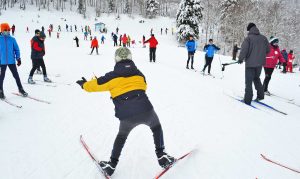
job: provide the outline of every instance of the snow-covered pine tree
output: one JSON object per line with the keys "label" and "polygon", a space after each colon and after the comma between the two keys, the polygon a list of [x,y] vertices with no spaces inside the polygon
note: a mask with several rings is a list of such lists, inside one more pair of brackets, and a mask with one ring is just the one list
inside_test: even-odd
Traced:
{"label": "snow-covered pine tree", "polygon": [[180,43],[187,40],[189,35],[194,35],[195,39],[199,39],[199,28],[200,20],[201,22],[203,16],[202,13],[203,8],[201,4],[201,0],[182,0],[178,11],[177,14],[176,22],[177,32],[177,39]]}
{"label": "snow-covered pine tree", "polygon": [[129,14],[131,12],[131,8],[129,0],[126,0],[125,3],[124,12],[125,14]]}
{"label": "snow-covered pine tree", "polygon": [[159,6],[159,2],[156,0],[147,0],[146,3],[146,16],[149,18],[153,18],[158,14]]}
{"label": "snow-covered pine tree", "polygon": [[113,13],[114,12],[116,7],[115,0],[108,0],[108,11],[109,13]]}

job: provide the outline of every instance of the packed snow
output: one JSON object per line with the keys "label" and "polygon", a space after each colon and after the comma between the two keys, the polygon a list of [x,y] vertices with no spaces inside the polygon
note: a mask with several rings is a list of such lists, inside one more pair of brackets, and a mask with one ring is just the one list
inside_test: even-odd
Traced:
{"label": "packed snow", "polygon": [[[279,70],[275,70],[268,89],[276,95],[293,100],[294,104],[289,103],[284,99],[266,96],[264,102],[288,114],[284,115],[258,105],[261,110],[257,110],[227,96],[226,93],[243,97],[244,85],[244,64],[227,66],[222,74],[220,63],[231,62],[231,57],[216,54],[213,61],[212,73],[216,78],[201,75],[200,71],[204,64],[203,44],[199,44],[199,49],[195,55],[194,71],[185,69],[187,57],[186,48],[178,46],[175,36],[171,34],[171,29],[175,27],[175,20],[167,18],[144,19],[145,23],[138,23],[144,18],[137,16],[133,17],[123,16],[117,21],[113,15],[104,14],[97,20],[106,24],[108,31],[105,44],[100,44],[98,55],[90,55],[90,41],[84,41],[81,26],[90,25],[93,31],[92,36],[97,36],[99,43],[102,34],[94,31],[94,16],[84,20],[79,14],[71,12],[25,11],[15,9],[1,12],[0,21],[16,25],[15,37],[21,49],[22,64],[18,69],[24,88],[31,96],[51,102],[51,105],[13,95],[12,92],[17,92],[17,87],[11,73],[7,69],[4,84],[4,92],[9,101],[23,106],[20,110],[0,101],[0,179],[82,179],[101,178],[100,173],[79,142],[79,136],[82,134],[87,144],[99,159],[108,161],[118,129],[119,121],[114,116],[114,107],[108,92],[100,93],[86,93],[75,82],[83,76],[90,80],[93,76],[100,76],[113,69],[115,48],[110,34],[119,26],[119,34],[127,33],[138,43],[131,49],[133,56],[133,60],[146,77],[148,86],[147,93],[160,119],[164,132],[166,150],[169,154],[177,157],[193,149],[198,149],[191,156],[181,161],[165,174],[162,178],[177,179],[185,178],[194,179],[239,179],[243,178],[274,179],[295,179],[300,177],[297,173],[261,159],[260,153],[275,161],[300,171],[300,108],[296,104],[300,105],[300,79],[298,70],[294,69],[295,73],[282,74]],[[128,138],[113,178],[138,179],[152,178],[161,170],[156,159],[151,131],[145,126],[137,126]],[[45,43],[46,49],[45,61],[49,78],[53,81],[54,87],[44,85],[41,75],[35,74],[33,78],[39,85],[27,85],[28,75],[32,65],[30,57],[30,40],[33,36],[35,29],[44,26],[46,33],[51,22],[55,27],[51,38],[47,36]],[[157,63],[149,63],[149,48],[143,48],[141,43],[143,34],[149,39],[151,27],[159,43],[157,50]],[[78,26],[78,32],[66,32],[65,23]],[[55,38],[58,24],[63,28],[59,39]],[[168,34],[160,35],[160,28],[169,28]],[[78,35],[80,47],[78,49],[73,38]],[[265,77],[262,71],[261,80]],[[26,33],[27,25],[30,32]]]}

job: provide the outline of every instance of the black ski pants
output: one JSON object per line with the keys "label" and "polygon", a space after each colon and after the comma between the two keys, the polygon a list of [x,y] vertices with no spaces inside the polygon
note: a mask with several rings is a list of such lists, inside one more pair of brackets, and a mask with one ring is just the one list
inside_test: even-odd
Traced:
{"label": "black ski pants", "polygon": [[117,41],[118,40],[114,40],[114,46],[118,46]]}
{"label": "black ski pants", "polygon": [[262,67],[246,67],[245,72],[245,85],[246,85],[245,89],[244,102],[247,104],[251,104],[252,98],[253,98],[253,94],[252,83],[254,83],[255,88],[257,91],[257,98],[262,99],[264,99],[264,93],[262,84],[260,79],[260,75],[261,73]]}
{"label": "black ski pants", "polygon": [[33,66],[30,72],[29,76],[32,77],[34,74],[35,70],[39,68],[40,66],[42,69],[44,77],[45,76],[47,76],[46,68],[43,58],[39,59],[32,59],[32,64]]}
{"label": "black ski pants", "polygon": [[205,56],[205,60],[206,62],[202,71],[205,72],[206,67],[208,67],[208,72],[210,75],[211,66],[212,60],[213,62],[213,57],[211,57]]}
{"label": "black ski pants", "polygon": [[3,90],[3,84],[4,80],[7,67],[8,66],[13,76],[14,77],[17,84],[19,90],[22,89],[23,89],[20,79],[17,69],[16,65],[14,64],[10,64],[8,65],[0,65],[1,69],[0,74],[0,90],[4,91]]}
{"label": "black ski pants", "polygon": [[98,47],[92,47],[92,50],[90,54],[92,54],[95,48],[96,48],[96,52],[98,55]]}
{"label": "black ski pants", "polygon": [[187,65],[188,68],[189,64],[189,63],[191,59],[191,68],[193,68],[194,58],[194,52],[188,52],[188,56]]}
{"label": "black ski pants", "polygon": [[119,158],[127,138],[130,132],[137,126],[141,124],[143,124],[149,126],[153,134],[154,142],[156,148],[156,152],[161,152],[165,149],[164,145],[163,134],[162,128],[157,115],[154,110],[152,110],[141,114],[127,118],[123,119],[120,119],[119,131],[114,142],[113,149],[111,155],[111,161],[117,163],[118,163]]}
{"label": "black ski pants", "polygon": [[151,61],[155,62],[156,60],[156,48],[150,48],[149,50],[150,54],[149,52],[150,58],[150,62],[153,62]]}
{"label": "black ski pants", "polygon": [[274,68],[264,68],[265,76],[264,83],[263,81],[264,92],[268,91],[268,86],[271,79],[272,74],[274,70]]}

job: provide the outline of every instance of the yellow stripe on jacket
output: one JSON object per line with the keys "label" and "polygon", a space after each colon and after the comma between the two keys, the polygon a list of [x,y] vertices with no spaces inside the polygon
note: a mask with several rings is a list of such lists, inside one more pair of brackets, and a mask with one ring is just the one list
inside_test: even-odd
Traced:
{"label": "yellow stripe on jacket", "polygon": [[135,90],[146,90],[147,86],[142,76],[132,76],[130,77],[118,77],[111,80],[105,83],[100,85],[97,83],[97,79],[94,79],[85,83],[84,83],[83,87],[85,91],[90,92],[94,92],[109,91],[111,95],[112,98],[114,98],[125,93]]}

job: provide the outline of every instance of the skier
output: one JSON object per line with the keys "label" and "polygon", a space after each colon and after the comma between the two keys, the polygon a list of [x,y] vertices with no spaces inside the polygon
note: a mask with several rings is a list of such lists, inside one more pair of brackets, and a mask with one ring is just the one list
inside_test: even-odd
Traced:
{"label": "skier", "polygon": [[66,30],[68,33],[68,25],[66,23]]}
{"label": "skier", "polygon": [[122,38],[123,47],[126,47],[127,41],[128,39],[125,33]]}
{"label": "skier", "polygon": [[127,47],[130,47],[131,39],[131,38],[128,34],[127,43]]}
{"label": "skier", "polygon": [[77,25],[74,25],[75,30],[77,33]]}
{"label": "skier", "polygon": [[288,55],[287,70],[287,71],[292,73],[293,71],[293,61],[295,58],[293,51],[294,50],[290,50],[290,51]]}
{"label": "skier", "polygon": [[29,33],[29,27],[27,25],[26,32],[27,33]]}
{"label": "skier", "polygon": [[122,35],[120,35],[119,40],[119,46],[121,46],[122,40]]}
{"label": "skier", "polygon": [[232,56],[233,56],[232,60],[236,60],[236,55],[237,57],[238,50],[240,50],[240,49],[237,45],[236,43],[233,48],[233,51]]}
{"label": "skier", "polygon": [[105,35],[102,35],[101,40],[101,44],[104,44],[105,37],[103,36]]}
{"label": "skier", "polygon": [[202,72],[204,75],[206,67],[208,66],[208,75],[210,75],[211,66],[212,60],[213,62],[214,55],[216,51],[220,50],[220,48],[213,44],[213,39],[209,39],[209,44],[204,46],[204,51],[206,51],[205,58],[206,62],[203,68]]}
{"label": "skier", "polygon": [[77,36],[74,37],[76,38],[72,39],[76,41],[76,46],[79,47],[79,40]]}
{"label": "skier", "polygon": [[40,66],[42,67],[42,69],[45,83],[46,82],[52,82],[47,76],[46,68],[43,57],[45,54],[45,47],[44,43],[46,36],[44,32],[40,32],[39,36],[36,36],[32,38],[31,43],[31,57],[33,65],[29,75],[28,82],[30,84],[35,84],[35,81],[33,81],[33,75],[36,69]]}
{"label": "skier", "polygon": [[28,93],[24,91],[20,79],[17,69],[16,64],[16,60],[17,62],[17,66],[20,66],[21,64],[20,52],[19,47],[14,37],[10,36],[10,29],[9,24],[3,22],[0,26],[1,26],[0,45],[0,74],[0,99],[5,99],[4,91],[3,90],[3,84],[7,67],[9,68],[17,84],[20,94],[22,94],[25,98],[28,94]]}
{"label": "skier", "polygon": [[265,95],[271,96],[269,95],[271,95],[269,91],[268,90],[268,85],[275,67],[278,62],[278,60],[282,63],[286,62],[281,54],[278,44],[279,42],[278,38],[271,36],[270,41],[269,40],[270,46],[269,44],[270,52],[267,54],[266,58],[266,62],[264,66],[265,78],[263,84]]}
{"label": "skier", "polygon": [[49,27],[48,32],[50,39],[51,37],[51,29]]}
{"label": "skier", "polygon": [[143,35],[142,40],[143,48],[146,48],[145,41],[145,35]]}
{"label": "skier", "polygon": [[58,30],[60,33],[61,29],[61,26],[59,24],[58,26]]}
{"label": "skier", "polygon": [[163,32],[163,28],[161,28],[161,36]]}
{"label": "skier", "polygon": [[15,29],[15,25],[13,24],[11,28],[12,34],[14,37]]}
{"label": "skier", "polygon": [[115,115],[120,121],[119,131],[114,142],[113,149],[111,154],[110,161],[100,161],[99,163],[100,167],[104,170],[107,175],[111,176],[114,172],[117,165],[118,164],[122,149],[130,132],[138,125],[143,124],[149,126],[153,134],[154,142],[159,165],[164,168],[165,168],[174,163],[175,159],[166,153],[164,144],[163,131],[158,117],[154,110],[152,105],[147,96],[146,91],[146,82],[145,77],[137,68],[132,60],[132,55],[129,49],[125,47],[119,47],[115,53],[115,65],[114,70],[97,79],[93,79],[90,81],[86,81],[84,77],[76,82],[81,86],[81,88],[88,92],[93,92],[110,91],[111,98],[115,106]]}
{"label": "skier", "polygon": [[149,43],[149,50],[150,62],[153,62],[151,61],[155,62],[156,60],[156,47],[158,44],[158,42],[155,37],[153,33],[150,38],[151,39],[146,40],[145,43]]}
{"label": "skier", "polygon": [[287,54],[286,49],[283,49],[281,52],[282,55],[285,61],[285,63],[283,63],[283,69],[282,73],[286,73],[286,68],[288,60],[288,52]]}
{"label": "skier", "polygon": [[44,32],[45,28],[44,30],[44,26],[41,27],[42,32]]}
{"label": "skier", "polygon": [[118,41],[118,37],[115,33],[113,36],[114,46],[118,46],[117,39]]}
{"label": "skier", "polygon": [[263,88],[260,78],[262,67],[265,63],[266,59],[266,55],[270,52],[268,40],[265,36],[261,35],[258,29],[254,23],[249,23],[247,27],[247,31],[249,31],[248,35],[244,40],[241,47],[241,51],[239,55],[239,59],[237,63],[242,64],[245,59],[246,66],[245,71],[245,83],[246,85],[244,99],[243,98],[244,103],[250,105],[253,97],[252,82],[253,82],[257,91],[257,96],[256,100],[262,100],[264,99],[264,95]]}
{"label": "skier", "polygon": [[72,25],[70,25],[70,32],[72,32]]}
{"label": "skier", "polygon": [[98,47],[99,47],[97,38],[95,37],[97,36],[95,36],[91,43],[91,46],[92,50],[90,54],[91,56],[93,52],[96,47],[96,52],[98,56]]}
{"label": "skier", "polygon": [[168,29],[167,27],[165,30],[166,35],[167,35]]}
{"label": "skier", "polygon": [[88,32],[86,30],[84,33],[84,40],[87,40],[88,34]]}
{"label": "skier", "polygon": [[116,30],[116,34],[118,34],[119,28],[117,26]]}
{"label": "skier", "polygon": [[60,35],[59,31],[58,33],[57,31],[57,39],[59,39]]}
{"label": "skier", "polygon": [[186,43],[185,45],[187,49],[188,53],[188,58],[186,68],[189,69],[189,62],[191,59],[191,69],[195,69],[193,68],[194,58],[194,54],[197,48],[197,43],[194,41],[193,36],[194,35],[190,35],[189,38],[189,39]]}

